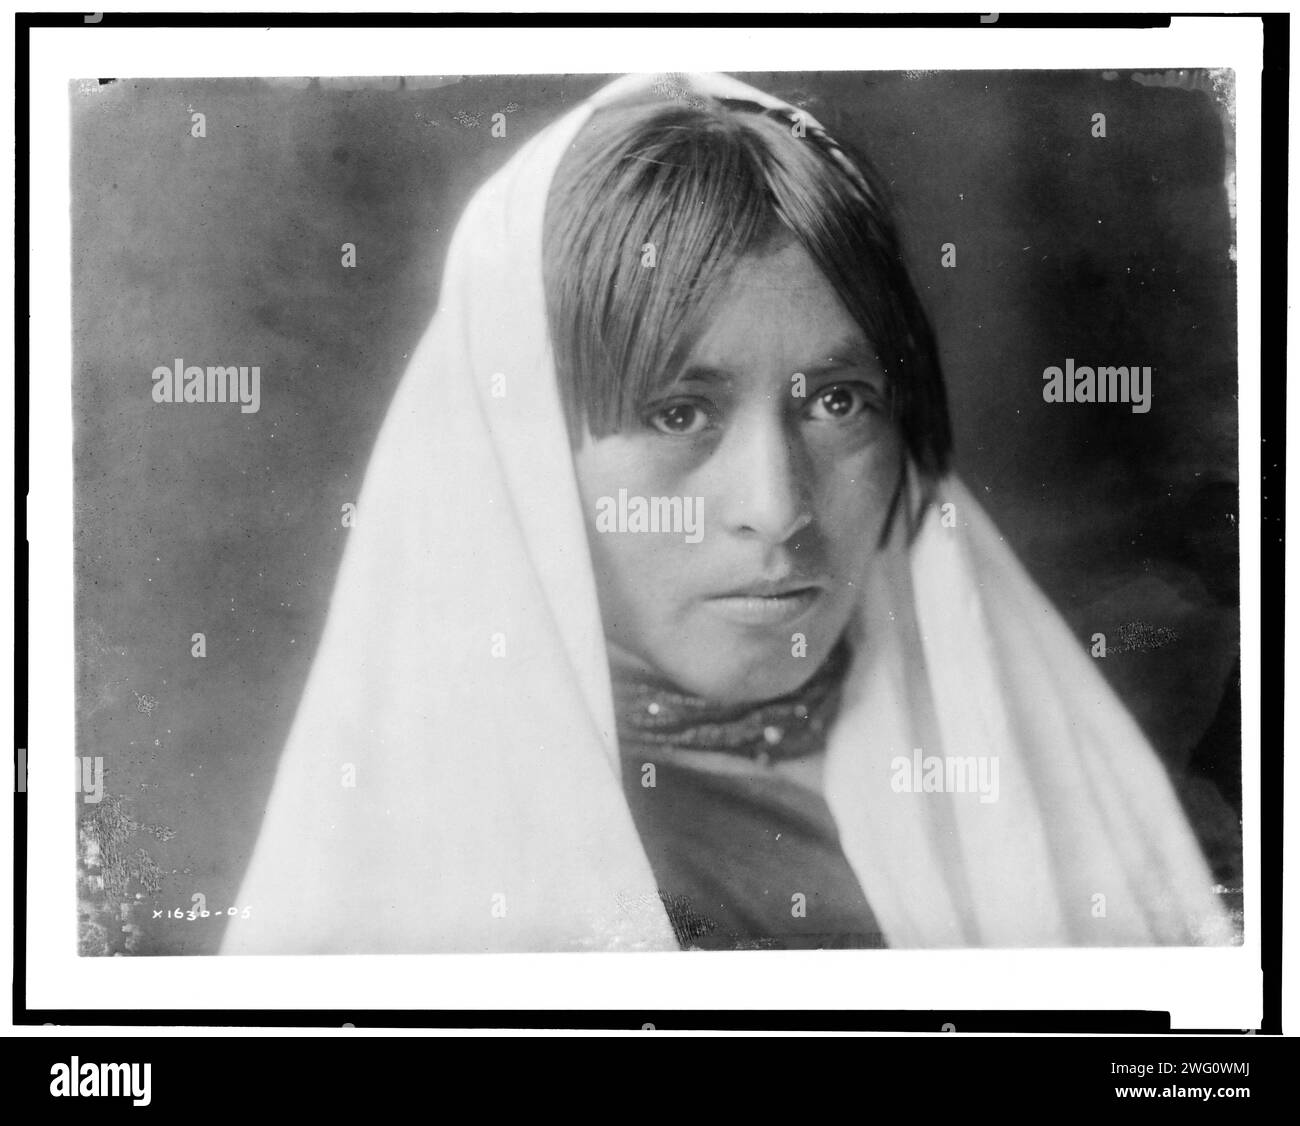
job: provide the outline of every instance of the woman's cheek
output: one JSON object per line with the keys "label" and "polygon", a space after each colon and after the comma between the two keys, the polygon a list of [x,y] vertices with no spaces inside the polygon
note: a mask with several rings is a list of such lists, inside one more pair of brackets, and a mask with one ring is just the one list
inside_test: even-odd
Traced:
{"label": "woman's cheek", "polygon": [[830,542],[837,557],[844,552],[858,553],[859,546],[864,543],[873,545],[877,542],[902,473],[901,442],[890,435],[851,457],[841,459],[819,476],[823,484],[821,502],[817,506],[818,523],[823,534]]}

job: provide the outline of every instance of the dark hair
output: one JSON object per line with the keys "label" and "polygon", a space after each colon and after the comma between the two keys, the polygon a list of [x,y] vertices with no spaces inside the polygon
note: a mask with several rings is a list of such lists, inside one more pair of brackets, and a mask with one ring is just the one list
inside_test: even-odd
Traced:
{"label": "dark hair", "polygon": [[[795,114],[765,109],[756,103],[693,97],[689,104],[639,101],[604,107],[593,115],[558,168],[548,196],[543,232],[543,265],[550,333],[559,387],[571,438],[577,446],[585,427],[599,438],[630,426],[648,397],[676,377],[714,302],[741,257],[764,248],[784,227],[812,257],[876,350],[889,383],[892,414],[918,467],[932,478],[947,469],[951,439],[944,384],[932,331],[907,271],[882,187],[871,167]],[[655,246],[655,269],[641,266],[645,243]]]}

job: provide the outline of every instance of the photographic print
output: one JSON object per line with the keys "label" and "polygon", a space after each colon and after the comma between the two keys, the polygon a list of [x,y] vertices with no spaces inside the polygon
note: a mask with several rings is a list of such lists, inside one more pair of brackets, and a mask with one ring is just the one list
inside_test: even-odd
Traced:
{"label": "photographic print", "polygon": [[1242,819],[1235,84],[1231,69],[905,70],[260,78],[88,78],[70,84],[76,629],[77,948],[83,957],[629,951],[877,950],[1230,946],[1243,941]]}

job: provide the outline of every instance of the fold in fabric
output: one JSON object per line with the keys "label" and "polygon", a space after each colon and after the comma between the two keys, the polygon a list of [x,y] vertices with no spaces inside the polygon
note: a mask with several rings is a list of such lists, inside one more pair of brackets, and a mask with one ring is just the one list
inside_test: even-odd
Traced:
{"label": "fold in fabric", "polygon": [[[238,899],[250,918],[229,920],[222,953],[363,953],[677,949],[677,944],[621,788],[608,663],[570,449],[550,356],[541,261],[546,184],[595,107],[649,89],[653,78],[629,75],[602,90],[531,140],[472,197],[452,239],[434,320],[410,361],[375,445],[319,648],[281,761]],[[1231,942],[1232,928],[1211,890],[1213,881],[1158,758],[1062,620],[1016,561],[974,499],[953,476],[940,481],[927,508],[911,473],[908,496],[921,529],[909,546],[899,531],[880,554],[852,631],[854,656],[827,751],[826,794],[846,856],[890,947],[1188,944]],[[1000,789],[995,803],[971,793],[897,793],[894,761],[918,748],[927,756],[998,756]],[[690,78],[697,92],[784,105],[728,77]],[[941,526],[938,505],[955,505],[956,527]]]}

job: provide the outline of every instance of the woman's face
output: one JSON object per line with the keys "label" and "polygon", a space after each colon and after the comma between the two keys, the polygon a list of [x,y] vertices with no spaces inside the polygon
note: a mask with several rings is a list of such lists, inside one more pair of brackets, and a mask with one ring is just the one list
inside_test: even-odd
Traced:
{"label": "woman's face", "polygon": [[887,416],[886,379],[864,335],[806,252],[789,238],[743,260],[686,364],[682,379],[643,407],[637,425],[602,439],[587,437],[575,459],[607,637],[639,663],[695,695],[727,703],[758,702],[796,690],[808,679],[832,649],[852,615],[901,473],[902,439]]}

